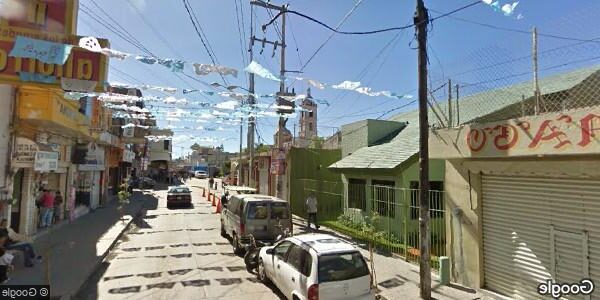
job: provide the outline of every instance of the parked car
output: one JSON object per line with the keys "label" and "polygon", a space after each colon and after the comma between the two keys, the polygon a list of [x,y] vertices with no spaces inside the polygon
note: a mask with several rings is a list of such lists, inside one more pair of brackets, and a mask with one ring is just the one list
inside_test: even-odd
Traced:
{"label": "parked car", "polygon": [[235,254],[241,254],[245,248],[251,245],[253,239],[264,244],[272,244],[285,229],[291,230],[291,223],[289,205],[287,201],[272,196],[256,194],[235,194],[230,196],[226,207],[223,208],[221,215],[221,235],[224,237],[231,236],[233,249]]}
{"label": "parked car", "polygon": [[191,192],[187,186],[173,186],[168,188],[167,195],[167,208],[170,208],[176,205],[179,206],[185,205],[187,207],[191,207],[192,201]]}
{"label": "parked car", "polygon": [[153,178],[145,177],[141,177],[138,181],[138,185],[136,185],[140,188],[154,188],[156,184],[155,180],[151,179]]}
{"label": "parked car", "polygon": [[300,299],[304,300],[329,299],[334,300],[338,299],[351,300],[375,299],[375,292],[372,286],[372,277],[367,264],[364,258],[356,247],[335,237],[325,234],[304,234],[286,238],[273,246],[261,248],[259,255],[258,276],[263,283],[272,282],[289,299]]}
{"label": "parked car", "polygon": [[200,179],[204,179],[208,178],[208,173],[205,171],[195,171],[194,175],[195,177]]}

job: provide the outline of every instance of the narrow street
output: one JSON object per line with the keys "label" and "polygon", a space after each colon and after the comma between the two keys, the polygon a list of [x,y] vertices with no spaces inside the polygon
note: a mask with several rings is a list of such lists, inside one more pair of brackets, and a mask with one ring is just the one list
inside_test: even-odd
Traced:
{"label": "narrow street", "polygon": [[192,191],[193,208],[166,209],[166,190],[155,190],[154,192],[159,200],[157,209],[148,211],[142,219],[134,223],[118,242],[107,258],[105,263],[90,279],[78,294],[78,299],[240,299],[243,297],[251,299],[282,299],[276,290],[257,281],[255,275],[247,272],[242,258],[234,255],[230,243],[219,235],[219,215],[215,213],[215,208],[202,195],[201,186],[206,186],[206,180],[195,180],[187,181]]}

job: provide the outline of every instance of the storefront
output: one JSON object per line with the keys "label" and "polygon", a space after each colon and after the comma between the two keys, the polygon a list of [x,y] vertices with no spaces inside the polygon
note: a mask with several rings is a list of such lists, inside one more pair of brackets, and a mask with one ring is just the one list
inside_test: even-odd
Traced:
{"label": "storefront", "polygon": [[446,190],[448,204],[454,209],[447,225],[454,280],[474,288],[481,287],[509,297],[531,299],[540,297],[537,291],[538,285],[550,279],[562,283],[578,283],[584,278],[600,278],[600,174],[600,144],[595,137],[600,129],[600,106],[556,114],[549,114],[485,124],[475,124],[459,128],[433,131],[430,141],[431,157],[446,159]]}
{"label": "storefront", "polygon": [[60,190],[61,175],[58,169],[60,153],[53,151],[52,147],[48,145],[35,142],[30,139],[22,137],[17,137],[15,145],[14,155],[12,163],[14,176],[13,177],[13,203],[11,211],[11,225],[14,229],[27,234],[34,234],[37,230],[39,219],[38,215],[39,211],[35,204],[36,200],[40,197],[41,189],[48,189],[55,192]]}

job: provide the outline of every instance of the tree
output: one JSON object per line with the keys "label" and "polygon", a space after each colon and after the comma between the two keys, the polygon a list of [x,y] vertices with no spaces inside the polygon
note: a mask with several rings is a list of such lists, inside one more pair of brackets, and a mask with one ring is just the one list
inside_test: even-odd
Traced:
{"label": "tree", "polygon": [[261,143],[262,144],[260,144],[256,147],[256,151],[254,152],[259,153],[263,152],[267,152],[272,148],[268,145],[265,145]]}
{"label": "tree", "polygon": [[190,149],[196,151],[201,149],[201,147],[198,143],[194,143],[191,147],[190,145]]}

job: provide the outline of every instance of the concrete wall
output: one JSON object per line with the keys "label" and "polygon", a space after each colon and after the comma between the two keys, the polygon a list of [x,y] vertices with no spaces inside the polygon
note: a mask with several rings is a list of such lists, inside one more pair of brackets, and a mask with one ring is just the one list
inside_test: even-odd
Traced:
{"label": "concrete wall", "polygon": [[447,253],[451,256],[452,276],[453,281],[472,288],[479,288],[484,285],[483,266],[482,209],[482,196],[481,173],[547,177],[561,177],[570,176],[594,178],[600,178],[600,159],[592,156],[573,156],[565,158],[556,158],[548,157],[533,159],[512,159],[480,160],[448,160],[445,164],[445,175],[446,207],[449,213],[446,219]]}
{"label": "concrete wall", "polygon": [[367,120],[360,121],[345,125],[343,125],[341,130],[342,134],[341,141],[342,154],[342,158],[347,156],[359,149],[368,146],[368,142],[367,138],[368,134]]}

